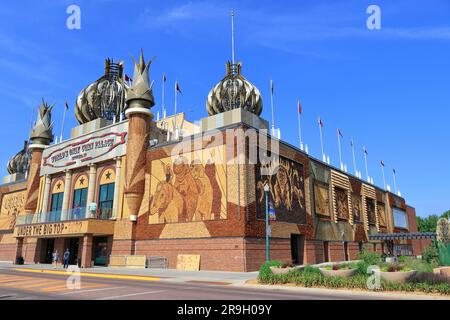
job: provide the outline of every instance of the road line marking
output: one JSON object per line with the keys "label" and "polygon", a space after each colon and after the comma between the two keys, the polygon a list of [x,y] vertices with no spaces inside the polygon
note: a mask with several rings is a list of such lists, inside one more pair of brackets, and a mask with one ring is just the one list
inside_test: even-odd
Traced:
{"label": "road line marking", "polygon": [[65,295],[79,293],[86,293],[90,292],[101,291],[117,289],[128,288],[124,286],[125,287],[112,287],[96,289],[86,290],[75,290],[71,292],[68,292],[62,293],[59,295]]}
{"label": "road line marking", "polygon": [[122,295],[109,297],[100,298],[97,300],[107,300],[120,298],[133,296],[149,294],[156,293],[165,292],[168,290],[162,290],[158,291],[151,291],[136,293]]}
{"label": "road line marking", "polygon": [[[89,273],[81,272],[80,275],[82,277],[90,277],[99,278],[116,279],[133,280],[144,281],[160,281],[160,277],[137,276],[126,275],[110,274],[103,274]],[[40,269],[21,269],[17,268],[13,270],[24,272],[37,273],[51,274],[66,275],[71,275],[74,273],[63,271],[44,270]]]}
{"label": "road line marking", "polygon": [[0,280],[0,283],[6,283],[10,282],[19,281],[26,279],[27,278],[21,277],[17,277],[15,278],[11,278],[3,280]]}
{"label": "road line marking", "polygon": [[60,280],[58,281],[39,280],[38,282],[34,282],[33,284],[27,285],[21,285],[20,288],[24,288],[26,289],[34,287],[45,286],[51,285],[52,284],[56,284],[61,282]]}
{"label": "road line marking", "polygon": [[[42,291],[49,292],[53,292],[69,290],[74,290],[67,287],[67,283],[63,285],[55,286],[42,289]],[[102,284],[97,284],[95,285],[81,286],[81,288],[87,288],[103,287],[106,285]]]}

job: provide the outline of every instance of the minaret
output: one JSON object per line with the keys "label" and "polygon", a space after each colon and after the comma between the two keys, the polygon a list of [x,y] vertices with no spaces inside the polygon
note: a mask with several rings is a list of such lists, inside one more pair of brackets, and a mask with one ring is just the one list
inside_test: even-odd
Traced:
{"label": "minaret", "polygon": [[143,54],[141,49],[140,59],[138,64],[133,58],[134,66],[134,73],[132,85],[127,88],[127,94],[125,115],[129,118],[126,167],[125,182],[125,197],[130,216],[130,220],[136,219],[140,208],[144,193],[145,181],[146,154],[149,143],[150,124],[153,119],[153,114],[149,109],[155,105],[152,89],[153,82],[149,86],[149,68],[153,59],[147,63],[144,62]]}
{"label": "minaret", "polygon": [[49,106],[43,99],[42,103],[39,107],[39,111],[38,118],[30,134],[30,142],[29,149],[31,153],[31,160],[28,177],[26,197],[24,209],[26,213],[35,213],[37,207],[39,186],[40,182],[40,172],[43,150],[53,141],[54,137],[52,132],[53,124],[51,121],[51,113],[53,106]]}

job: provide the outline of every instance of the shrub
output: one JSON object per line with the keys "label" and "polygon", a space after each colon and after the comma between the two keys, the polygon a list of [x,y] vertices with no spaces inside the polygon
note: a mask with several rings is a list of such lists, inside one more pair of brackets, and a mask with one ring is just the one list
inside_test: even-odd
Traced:
{"label": "shrub", "polygon": [[366,275],[367,273],[368,268],[373,265],[379,265],[382,263],[382,259],[381,254],[374,252],[362,251],[364,252],[359,253],[359,258],[361,261],[356,264],[356,268],[358,269],[357,273],[360,275]]}
{"label": "shrub", "polygon": [[427,263],[437,265],[439,264],[439,256],[438,251],[437,249],[436,244],[433,240],[433,243],[428,246],[423,250],[422,255],[422,259],[426,261]]}
{"label": "shrub", "polygon": [[303,270],[303,273],[307,274],[305,273],[316,274],[321,275],[320,269],[312,266],[310,265],[306,265]]}
{"label": "shrub", "polygon": [[271,270],[270,271],[270,267],[280,267],[282,264],[282,262],[278,261],[268,261],[270,262],[266,262],[261,265],[258,276],[258,280],[259,280],[263,282],[267,281],[273,276],[274,276]]}

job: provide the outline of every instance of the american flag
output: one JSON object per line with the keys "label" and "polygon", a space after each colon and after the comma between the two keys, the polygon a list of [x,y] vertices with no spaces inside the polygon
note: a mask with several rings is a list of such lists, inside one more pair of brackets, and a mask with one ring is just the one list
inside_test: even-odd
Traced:
{"label": "american flag", "polygon": [[166,83],[167,78],[166,80],[166,76],[164,72],[163,75],[162,79],[164,83],[165,81]]}
{"label": "american flag", "polygon": [[275,94],[274,93],[274,84],[273,80],[271,80],[270,84],[271,90],[270,88],[271,92],[271,95]]}
{"label": "american flag", "polygon": [[132,81],[131,77],[129,77],[126,73],[125,76],[125,81],[128,81],[126,82],[131,81]]}
{"label": "american flag", "polygon": [[364,148],[364,154],[368,155],[368,153],[366,147],[364,146],[363,150]]}
{"label": "american flag", "polygon": [[66,100],[65,105],[66,110],[70,109],[69,108],[68,102]]}
{"label": "american flag", "polygon": [[382,159],[381,162],[381,166],[383,166],[384,168],[385,164],[383,160]]}

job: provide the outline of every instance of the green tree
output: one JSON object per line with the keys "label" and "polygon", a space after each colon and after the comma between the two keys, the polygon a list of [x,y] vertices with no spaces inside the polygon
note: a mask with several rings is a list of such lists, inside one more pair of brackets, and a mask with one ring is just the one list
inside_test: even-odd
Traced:
{"label": "green tree", "polygon": [[440,218],[445,218],[449,219],[450,217],[450,210],[448,210],[441,215],[439,216],[434,214],[424,218],[420,217],[416,217],[418,229],[419,232],[436,232],[436,228],[437,222]]}

